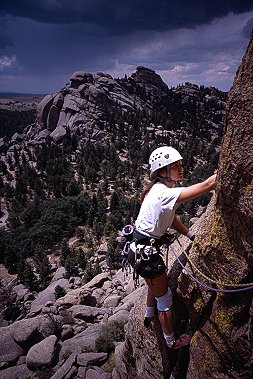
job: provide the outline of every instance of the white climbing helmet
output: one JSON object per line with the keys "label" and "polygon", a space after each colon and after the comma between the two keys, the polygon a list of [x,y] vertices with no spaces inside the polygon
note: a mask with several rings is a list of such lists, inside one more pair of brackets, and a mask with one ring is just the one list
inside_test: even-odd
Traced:
{"label": "white climbing helmet", "polygon": [[149,160],[149,165],[151,177],[152,177],[155,172],[160,168],[164,167],[175,162],[183,159],[179,152],[175,149],[169,146],[165,146],[155,149],[151,154]]}

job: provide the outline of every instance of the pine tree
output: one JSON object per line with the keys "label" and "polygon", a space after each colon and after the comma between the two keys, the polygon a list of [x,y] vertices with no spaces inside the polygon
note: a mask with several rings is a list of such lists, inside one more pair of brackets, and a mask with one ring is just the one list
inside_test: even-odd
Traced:
{"label": "pine tree", "polygon": [[62,286],[58,285],[55,288],[54,292],[55,296],[55,298],[56,300],[64,296],[65,296],[66,292],[64,288]]}
{"label": "pine tree", "polygon": [[35,274],[31,265],[25,259],[20,261],[19,262],[17,266],[17,276],[18,280],[31,290],[37,290],[38,288],[38,282]]}
{"label": "pine tree", "polygon": [[75,255],[73,253],[66,258],[64,266],[67,274],[69,276],[75,276],[77,273],[77,264]]}
{"label": "pine tree", "polygon": [[86,268],[88,260],[86,255],[80,247],[76,253],[77,257],[77,262],[80,268],[84,270]]}
{"label": "pine tree", "polygon": [[119,259],[117,250],[118,248],[118,244],[116,238],[118,234],[117,232],[112,232],[109,238],[108,243],[108,250],[106,255],[109,263],[109,265],[116,266],[117,266],[119,262],[118,261]]}
{"label": "pine tree", "polygon": [[51,264],[50,264],[48,256],[44,253],[39,253],[34,256],[34,261],[37,274],[38,273],[41,286],[44,288],[49,284],[51,277]]}
{"label": "pine tree", "polygon": [[94,222],[93,231],[94,235],[99,243],[100,241],[100,240],[103,235],[103,224],[97,220],[100,220],[97,218],[95,218]]}
{"label": "pine tree", "polygon": [[75,196],[79,195],[81,190],[79,184],[78,186],[78,182],[73,178],[72,178],[69,183],[67,187],[67,192],[68,196]]}
{"label": "pine tree", "polygon": [[110,207],[110,211],[113,212],[117,211],[119,208],[120,203],[119,194],[115,191],[114,190],[111,196]]}
{"label": "pine tree", "polygon": [[4,161],[0,159],[0,172],[4,175],[6,175],[8,171],[7,168],[7,167]]}
{"label": "pine tree", "polygon": [[60,263],[63,267],[65,264],[65,262],[68,256],[71,254],[71,250],[67,242],[65,241],[63,241],[61,246],[60,253]]}
{"label": "pine tree", "polygon": [[96,212],[93,206],[91,206],[90,210],[89,210],[87,222],[90,227],[93,227],[94,220],[96,213]]}
{"label": "pine tree", "polygon": [[13,151],[15,163],[16,167],[19,163],[19,154],[18,154],[16,146],[14,144],[14,150]]}

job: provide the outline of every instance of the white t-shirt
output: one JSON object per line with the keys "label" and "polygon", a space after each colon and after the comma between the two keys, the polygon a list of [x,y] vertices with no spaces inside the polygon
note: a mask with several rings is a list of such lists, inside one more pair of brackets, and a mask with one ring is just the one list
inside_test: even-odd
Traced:
{"label": "white t-shirt", "polygon": [[170,227],[173,221],[176,208],[177,208],[176,202],[180,194],[184,187],[168,187],[164,184],[160,182],[156,182],[146,196],[142,204],[139,214],[135,223],[136,230],[145,235],[154,237],[155,238],[159,238],[166,233],[166,232]]}

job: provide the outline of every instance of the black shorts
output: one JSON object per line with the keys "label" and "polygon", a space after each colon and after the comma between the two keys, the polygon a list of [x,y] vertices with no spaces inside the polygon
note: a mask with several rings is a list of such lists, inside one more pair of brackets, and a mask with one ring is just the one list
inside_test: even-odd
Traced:
{"label": "black shorts", "polygon": [[[140,263],[137,268],[135,257],[135,253],[130,249],[129,253],[128,254],[128,260],[131,265],[137,272],[141,277],[149,279],[154,279],[154,278],[159,276],[165,272],[166,272],[166,266],[162,258],[159,253],[151,254],[147,260],[141,259],[140,258]],[[139,254],[138,259],[140,256]]]}

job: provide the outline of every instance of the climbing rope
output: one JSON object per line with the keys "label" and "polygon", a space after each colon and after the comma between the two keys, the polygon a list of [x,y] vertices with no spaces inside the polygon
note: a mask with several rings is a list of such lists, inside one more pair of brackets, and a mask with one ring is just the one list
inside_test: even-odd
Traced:
{"label": "climbing rope", "polygon": [[[218,285],[221,285],[227,287],[246,287],[253,286],[253,283],[240,283],[242,284],[236,283],[226,283],[216,280],[213,279],[207,276],[202,272],[198,269],[198,268],[194,263],[190,257],[186,252],[186,250],[183,251],[183,252],[187,259],[195,270],[203,277],[207,280]],[[182,246],[179,240],[178,241],[179,245]]]}
{"label": "climbing rope", "polygon": [[[247,288],[246,286],[245,288],[245,284],[239,285],[241,284],[232,285],[235,286],[244,286],[243,288],[231,289],[220,289],[211,287],[203,283],[193,276],[191,273],[181,261],[175,251],[172,245],[171,244],[168,248],[168,251],[170,248],[172,252],[175,257],[181,266],[192,279],[202,287],[212,291],[224,293],[234,293],[241,292],[253,289],[253,285],[250,285],[253,283],[250,283],[246,284]],[[202,273],[201,273],[206,279],[210,280],[212,278],[209,278]],[[223,286],[227,286],[227,284],[222,283]],[[230,283],[228,286],[232,286]],[[200,272],[199,269],[198,272]]]}

